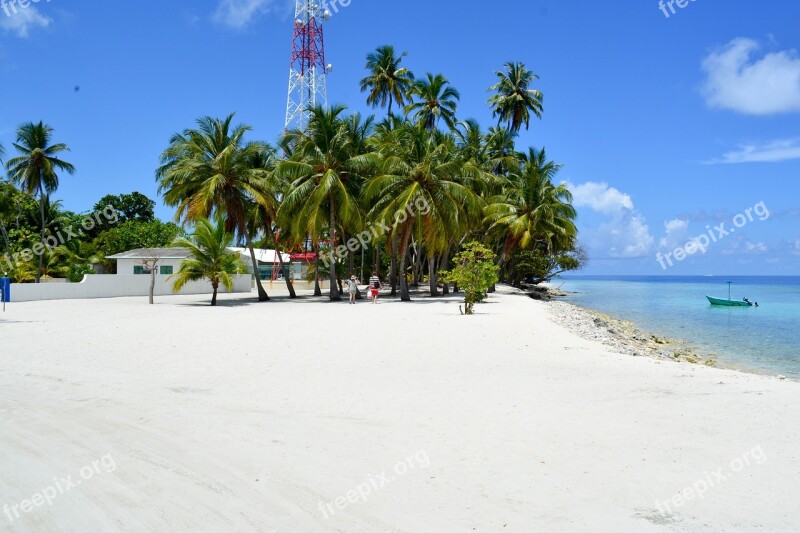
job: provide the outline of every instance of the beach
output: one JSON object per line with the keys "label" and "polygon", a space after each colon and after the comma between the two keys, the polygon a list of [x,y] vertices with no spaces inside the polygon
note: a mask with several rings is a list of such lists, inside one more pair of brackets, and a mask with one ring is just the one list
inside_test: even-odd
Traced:
{"label": "beach", "polygon": [[0,530],[17,532],[82,531],[445,532],[627,531],[796,531],[800,523],[797,495],[800,490],[800,383],[691,363],[621,353],[567,329],[548,305],[502,286],[471,318],[459,315],[457,297],[349,306],[308,298],[257,304],[251,296],[221,295],[219,308],[210,307],[206,296],[160,297],[152,307],[142,298],[14,303],[0,317],[0,470]]}

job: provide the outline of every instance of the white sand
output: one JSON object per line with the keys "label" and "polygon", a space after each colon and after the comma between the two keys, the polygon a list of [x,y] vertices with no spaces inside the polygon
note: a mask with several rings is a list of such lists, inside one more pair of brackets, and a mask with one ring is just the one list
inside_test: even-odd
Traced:
{"label": "white sand", "polygon": [[[613,354],[548,322],[544,305],[518,295],[498,294],[473,317],[459,317],[454,300],[350,305],[305,301],[253,304],[237,296],[222,296],[224,307],[208,308],[203,297],[164,297],[152,308],[142,298],[13,304],[0,320],[0,505],[20,514],[12,523],[0,507],[0,531],[235,531],[324,532],[748,531],[771,532],[800,530],[800,385],[771,378]],[[19,504],[70,475],[75,482],[83,468],[89,479],[24,514]],[[701,491],[709,478],[715,483],[699,500],[680,501],[662,515],[655,506],[694,484]]]}

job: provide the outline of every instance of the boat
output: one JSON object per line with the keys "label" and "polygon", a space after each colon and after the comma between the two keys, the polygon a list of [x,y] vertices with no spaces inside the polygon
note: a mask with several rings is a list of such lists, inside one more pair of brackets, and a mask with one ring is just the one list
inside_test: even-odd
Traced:
{"label": "boat", "polygon": [[737,307],[749,307],[753,305],[753,304],[743,301],[724,299],[715,298],[707,295],[707,298],[712,305],[720,306]]}
{"label": "boat", "polygon": [[742,300],[733,300],[731,297],[731,290],[732,282],[728,282],[729,290],[729,294],[728,299],[717,298],[710,296],[706,296],[708,300],[712,306],[739,307],[749,307],[758,306],[757,302],[755,304],[746,298]]}

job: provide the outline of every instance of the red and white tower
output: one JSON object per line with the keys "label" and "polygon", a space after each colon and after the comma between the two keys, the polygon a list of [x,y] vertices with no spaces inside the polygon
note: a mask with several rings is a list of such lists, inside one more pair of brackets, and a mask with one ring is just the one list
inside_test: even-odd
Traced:
{"label": "red and white tower", "polygon": [[308,122],[311,109],[319,105],[327,106],[326,76],[333,68],[325,62],[323,23],[331,17],[330,11],[313,0],[296,0],[296,10],[294,27],[285,129],[304,128]]}

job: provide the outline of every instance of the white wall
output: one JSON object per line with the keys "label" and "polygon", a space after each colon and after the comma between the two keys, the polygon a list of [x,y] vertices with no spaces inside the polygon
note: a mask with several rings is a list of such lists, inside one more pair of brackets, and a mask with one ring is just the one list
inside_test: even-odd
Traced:
{"label": "white wall", "polygon": [[[81,283],[49,284],[11,284],[11,302],[49,300],[106,298],[138,296],[148,296],[151,278],[147,275],[86,275]],[[183,295],[192,294],[206,294],[210,295],[213,291],[209,282],[205,280],[200,282],[190,282],[178,293]],[[158,296],[173,295],[172,286],[175,279],[167,281],[169,277],[157,275],[154,294]],[[252,275],[240,275],[234,277],[234,293],[251,293]],[[227,293],[225,289],[221,287],[219,293]]]}
{"label": "white wall", "polygon": [[[134,266],[143,266],[143,263],[141,259],[117,259],[117,275],[134,275]],[[156,267],[160,269],[161,266],[173,266],[173,273],[177,273],[183,261],[182,259],[160,259]]]}

